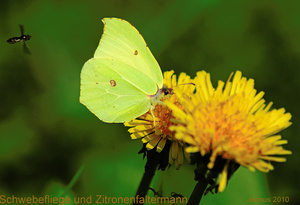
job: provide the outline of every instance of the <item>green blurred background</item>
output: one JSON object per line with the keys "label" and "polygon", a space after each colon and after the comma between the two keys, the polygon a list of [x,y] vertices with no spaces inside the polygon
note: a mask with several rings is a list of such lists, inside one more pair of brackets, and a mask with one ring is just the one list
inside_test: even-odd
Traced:
{"label": "green blurred background", "polygon": [[[216,195],[209,194],[203,198],[203,204],[247,204],[248,198],[289,197],[289,204],[300,204],[299,186],[300,182],[299,171],[299,108],[300,48],[300,2],[296,0],[283,1],[277,0],[256,1],[252,0],[235,1],[221,0],[94,0],[81,1],[75,0],[47,0],[43,1],[31,0],[1,0],[0,5],[0,178],[0,195],[10,196],[43,195],[47,194],[58,195],[64,191],[75,196],[105,195],[110,196],[134,196],[143,172],[145,161],[137,153],[143,144],[139,141],[133,141],[122,124],[104,124],[79,103],[80,71],[85,61],[92,57],[100,39],[103,27],[101,20],[104,17],[119,17],[127,20],[140,31],[163,71],[174,69],[176,73],[185,72],[193,77],[198,70],[205,70],[211,74],[214,85],[220,80],[226,80],[231,72],[241,70],[244,76],[255,79],[255,88],[260,91],[265,91],[266,102],[274,101],[273,108],[285,107],[293,116],[293,125],[281,133],[290,143],[283,147],[294,152],[285,163],[274,163],[275,170],[265,175],[257,171],[253,173],[244,168],[240,168],[230,181],[224,193]],[[186,165],[179,171],[171,168],[163,173],[158,172],[152,186],[158,189],[162,187],[164,196],[169,196],[172,191],[188,197],[192,191],[194,184],[193,167]],[[33,37],[27,44],[32,54],[24,55],[21,43],[11,45],[6,42],[8,38],[20,35],[19,24],[25,25],[25,33]],[[73,187],[67,187],[73,177],[83,164],[85,168]]]}

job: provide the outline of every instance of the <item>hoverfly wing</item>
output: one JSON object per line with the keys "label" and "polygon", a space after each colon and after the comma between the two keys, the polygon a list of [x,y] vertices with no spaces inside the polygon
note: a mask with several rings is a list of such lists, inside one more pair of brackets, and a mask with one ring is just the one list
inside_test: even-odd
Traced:
{"label": "hoverfly wing", "polygon": [[24,53],[28,54],[32,54],[31,53],[27,46],[26,45],[25,41],[23,44],[23,49]]}
{"label": "hoverfly wing", "polygon": [[24,35],[24,26],[20,24],[19,25],[21,33],[21,36]]}

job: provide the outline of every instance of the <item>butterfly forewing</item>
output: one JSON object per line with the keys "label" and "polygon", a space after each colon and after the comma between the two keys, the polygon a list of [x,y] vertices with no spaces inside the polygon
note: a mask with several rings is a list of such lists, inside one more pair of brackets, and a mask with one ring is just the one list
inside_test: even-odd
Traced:
{"label": "butterfly forewing", "polygon": [[[104,28],[104,32],[100,41],[100,43],[95,53],[94,58],[108,58],[120,61],[131,66],[138,71],[150,77],[160,89],[162,87],[163,79],[161,70],[157,62],[153,56],[151,52],[147,46],[143,38],[137,30],[130,24],[126,21],[121,19],[113,18],[104,18],[103,21],[105,25]],[[155,94],[157,90],[154,86],[151,91],[147,94],[151,95]]]}
{"label": "butterfly forewing", "polygon": [[[81,86],[80,101],[93,113],[100,119],[106,122],[124,122],[129,121],[143,114],[149,110],[150,104],[146,94],[134,84],[136,82],[128,81],[124,73],[115,71],[115,70],[121,69],[123,72],[130,71],[131,67],[125,64],[109,59],[95,59],[94,58],[86,62],[81,73]],[[130,75],[134,75],[134,72],[130,72]],[[131,79],[140,79],[131,77]]]}

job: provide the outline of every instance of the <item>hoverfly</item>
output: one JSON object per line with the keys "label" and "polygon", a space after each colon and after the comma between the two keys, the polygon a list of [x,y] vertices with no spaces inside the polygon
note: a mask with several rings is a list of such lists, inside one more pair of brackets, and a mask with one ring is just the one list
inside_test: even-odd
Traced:
{"label": "hoverfly", "polygon": [[21,35],[20,37],[13,37],[8,39],[7,42],[11,44],[17,43],[22,41],[23,43],[23,49],[25,53],[30,54],[30,52],[28,48],[27,47],[25,42],[28,40],[30,40],[31,37],[33,37],[28,34],[26,36],[24,33],[24,26],[20,24],[19,27],[20,27]]}

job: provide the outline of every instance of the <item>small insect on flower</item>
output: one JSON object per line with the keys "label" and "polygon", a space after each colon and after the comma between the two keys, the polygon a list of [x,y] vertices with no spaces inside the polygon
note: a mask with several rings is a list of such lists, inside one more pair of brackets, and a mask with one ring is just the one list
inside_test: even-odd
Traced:
{"label": "small insect on flower", "polygon": [[23,47],[24,53],[29,54],[30,54],[30,52],[25,42],[29,40],[31,39],[29,38],[33,37],[28,34],[26,36],[24,33],[24,26],[20,24],[19,27],[20,27],[21,35],[20,37],[13,37],[8,39],[7,42],[11,44],[14,44],[19,42],[23,42]]}

